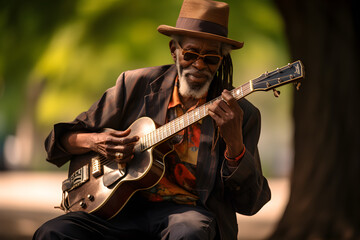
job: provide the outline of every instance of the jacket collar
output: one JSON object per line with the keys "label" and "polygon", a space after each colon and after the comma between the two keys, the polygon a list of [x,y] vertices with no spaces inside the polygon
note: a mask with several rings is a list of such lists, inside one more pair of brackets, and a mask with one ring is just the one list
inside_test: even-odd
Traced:
{"label": "jacket collar", "polygon": [[166,118],[166,113],[168,105],[170,101],[175,80],[177,74],[176,65],[171,65],[167,71],[152,82],[151,82],[149,86],[150,90],[149,94],[145,96],[145,106],[146,116],[152,118],[155,123],[159,125],[164,125]]}

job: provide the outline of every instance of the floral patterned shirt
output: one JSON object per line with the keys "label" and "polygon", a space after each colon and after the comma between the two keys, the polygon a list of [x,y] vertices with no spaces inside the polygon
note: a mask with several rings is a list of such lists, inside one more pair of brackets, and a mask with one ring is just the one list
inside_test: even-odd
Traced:
{"label": "floral patterned shirt", "polygon": [[[176,134],[173,138],[169,140],[174,147],[174,151],[165,157],[165,163],[166,168],[164,176],[157,185],[150,189],[143,191],[143,195],[150,201],[173,201],[182,204],[195,204],[198,199],[196,191],[196,179],[195,174],[197,162],[197,156],[199,147],[202,121],[200,121],[195,123]],[[178,79],[176,81],[171,100],[168,107],[167,120],[168,122],[182,115],[187,112],[192,110],[206,102],[206,97],[199,99],[196,105],[187,110],[185,108],[181,102],[178,91]]]}

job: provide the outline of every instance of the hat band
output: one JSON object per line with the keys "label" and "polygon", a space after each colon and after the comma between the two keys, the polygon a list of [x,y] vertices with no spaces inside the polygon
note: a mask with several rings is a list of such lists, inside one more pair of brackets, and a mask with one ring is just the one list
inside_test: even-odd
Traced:
{"label": "hat band", "polygon": [[222,36],[227,37],[228,32],[227,28],[223,26],[216,23],[211,22],[203,20],[190,18],[185,18],[179,17],[176,24],[176,27],[189,30],[202,32],[209,33]]}

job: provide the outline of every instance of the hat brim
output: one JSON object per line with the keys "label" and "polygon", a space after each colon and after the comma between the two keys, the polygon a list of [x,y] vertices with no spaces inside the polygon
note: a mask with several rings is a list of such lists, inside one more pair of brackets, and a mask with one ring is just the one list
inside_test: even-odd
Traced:
{"label": "hat brim", "polygon": [[242,42],[237,41],[221,36],[214,34],[209,33],[190,30],[186,29],[178,28],[166,25],[160,25],[157,29],[159,32],[167,36],[176,35],[183,35],[193,37],[202,38],[206,39],[219,41],[228,44],[232,46],[232,49],[239,49],[243,47],[244,43]]}

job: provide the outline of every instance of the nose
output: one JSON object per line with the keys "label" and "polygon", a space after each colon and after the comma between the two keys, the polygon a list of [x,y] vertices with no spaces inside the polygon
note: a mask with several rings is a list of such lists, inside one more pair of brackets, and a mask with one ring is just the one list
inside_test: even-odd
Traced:
{"label": "nose", "polygon": [[199,70],[205,69],[207,66],[207,64],[205,64],[203,57],[199,57],[193,62],[193,66]]}

